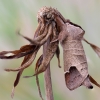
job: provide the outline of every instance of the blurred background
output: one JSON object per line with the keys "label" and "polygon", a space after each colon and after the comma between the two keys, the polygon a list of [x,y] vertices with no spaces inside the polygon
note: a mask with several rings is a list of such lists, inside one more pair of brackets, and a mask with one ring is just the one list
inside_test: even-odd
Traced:
{"label": "blurred background", "polygon": [[[92,43],[93,43],[100,47],[100,0],[0,0],[0,51],[7,50],[15,50],[20,48],[20,47],[24,45],[29,44],[28,41],[25,40],[19,36],[15,34],[18,29],[20,29],[21,33],[28,37],[32,38],[36,29],[38,23],[37,22],[37,13],[40,8],[44,6],[53,7],[58,9],[65,18],[69,19],[73,22],[80,25],[85,31],[85,38]],[[94,89],[93,90],[89,90],[82,86],[77,89],[73,91],[69,91],[66,86],[65,83],[64,79],[63,62],[63,54],[62,49],[60,46],[61,52],[60,56],[61,60],[61,64],[62,68],[58,68],[58,65],[56,57],[53,58],[51,62],[51,74],[54,98],[54,100],[100,100],[100,88],[99,88],[94,85]],[[5,73],[4,68],[14,68],[19,67],[21,62],[22,62],[23,58],[19,59],[9,60],[0,60],[0,100],[11,100],[10,96],[13,85],[13,83],[16,77],[17,72],[6,72]],[[25,79],[22,77],[18,85],[15,90],[15,95],[13,99],[14,100],[41,100],[38,94],[38,91],[35,79],[35,77],[29,78],[30,79]],[[89,67],[89,74],[94,77],[94,79],[100,83],[100,77],[99,79],[100,73],[100,60],[98,57],[89,45],[83,42],[83,43],[87,58]],[[36,61],[41,53],[42,53],[42,49],[41,49],[38,54],[34,62],[30,67],[25,70],[22,76],[31,75],[34,73],[34,69]],[[45,97],[45,91],[43,74],[40,74],[39,76],[41,89],[43,97],[44,99]]]}

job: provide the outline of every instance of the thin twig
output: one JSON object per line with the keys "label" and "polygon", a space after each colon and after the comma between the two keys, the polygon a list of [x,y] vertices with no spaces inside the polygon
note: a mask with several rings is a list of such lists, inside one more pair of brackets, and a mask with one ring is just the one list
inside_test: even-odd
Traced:
{"label": "thin twig", "polygon": [[[53,95],[52,86],[51,77],[50,68],[50,64],[49,62],[48,67],[44,73],[44,76],[45,86],[46,100],[54,100]],[[50,44],[49,40],[48,38],[48,40],[43,46],[43,53],[45,56],[45,51],[48,45],[49,42]]]}

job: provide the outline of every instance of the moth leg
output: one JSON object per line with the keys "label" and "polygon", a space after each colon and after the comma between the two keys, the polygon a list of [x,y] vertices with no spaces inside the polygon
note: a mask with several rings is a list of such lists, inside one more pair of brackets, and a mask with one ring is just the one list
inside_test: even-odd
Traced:
{"label": "moth leg", "polygon": [[93,44],[89,42],[84,38],[82,39],[87,43],[87,45],[88,43],[100,58],[100,48]]}
{"label": "moth leg", "polygon": [[[59,37],[57,35],[57,31],[55,25],[55,23],[53,23],[53,39],[50,43],[58,42],[58,38],[56,38],[56,36]],[[56,51],[56,56],[58,60],[58,64],[59,68],[61,68],[60,63],[60,59],[59,54],[60,56],[60,50],[58,45]]]}
{"label": "moth leg", "polygon": [[59,68],[61,68],[60,63],[60,59],[59,54],[60,56],[60,50],[58,45],[56,52],[56,56],[58,60],[58,64]]}
{"label": "moth leg", "polygon": [[50,42],[53,43],[57,41],[60,41],[62,43],[64,39],[65,41],[65,39],[68,35],[67,24],[65,23],[64,25],[64,23],[59,27],[61,27],[58,37],[58,38]]}

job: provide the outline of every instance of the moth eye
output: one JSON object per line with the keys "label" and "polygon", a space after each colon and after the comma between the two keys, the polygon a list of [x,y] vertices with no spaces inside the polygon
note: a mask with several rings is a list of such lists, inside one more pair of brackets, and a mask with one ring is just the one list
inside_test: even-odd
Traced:
{"label": "moth eye", "polygon": [[11,53],[8,53],[3,56],[13,56],[15,54]]}

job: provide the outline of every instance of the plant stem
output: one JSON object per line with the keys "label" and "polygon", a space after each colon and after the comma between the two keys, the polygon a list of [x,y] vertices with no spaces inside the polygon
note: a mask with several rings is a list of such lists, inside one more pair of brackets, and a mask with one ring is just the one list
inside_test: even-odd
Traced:
{"label": "plant stem", "polygon": [[[52,85],[51,78],[50,68],[50,64],[49,62],[48,67],[44,73],[44,76],[45,86],[46,100],[54,100],[53,97]],[[49,40],[48,38],[48,40],[43,46],[43,55],[45,55],[45,52],[47,48],[48,44],[49,42],[50,44]]]}

